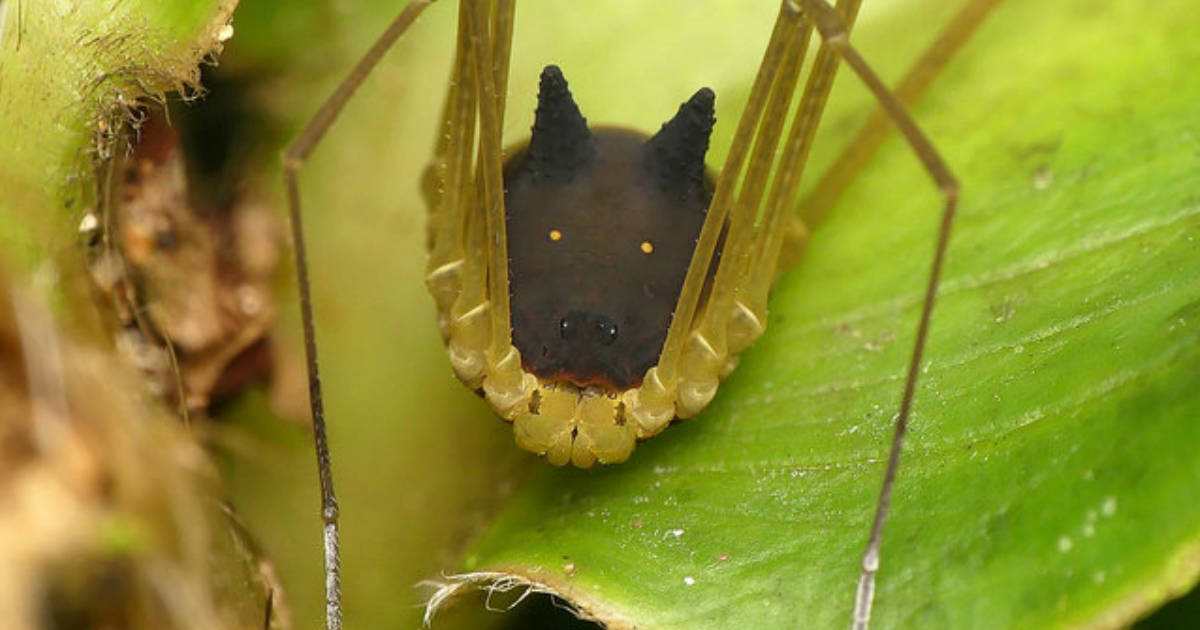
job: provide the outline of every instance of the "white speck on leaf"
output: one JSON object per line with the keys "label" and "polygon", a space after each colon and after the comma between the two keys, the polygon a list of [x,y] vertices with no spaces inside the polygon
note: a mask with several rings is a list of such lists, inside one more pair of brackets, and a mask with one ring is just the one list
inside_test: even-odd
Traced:
{"label": "white speck on leaf", "polygon": [[1061,536],[1057,542],[1057,547],[1059,551],[1065,553],[1071,550],[1073,546],[1073,542],[1070,537],[1065,536]]}
{"label": "white speck on leaf", "polygon": [[689,576],[685,576],[683,579],[684,584],[688,586],[694,585],[695,584],[695,580],[693,577]]}
{"label": "white speck on leaf", "polygon": [[1105,517],[1110,517],[1115,513],[1117,506],[1117,502],[1115,497],[1110,496],[1105,498],[1100,510]]}
{"label": "white speck on leaf", "polygon": [[1034,189],[1039,191],[1047,189],[1053,183],[1053,171],[1048,165],[1042,165],[1034,172],[1032,184]]}

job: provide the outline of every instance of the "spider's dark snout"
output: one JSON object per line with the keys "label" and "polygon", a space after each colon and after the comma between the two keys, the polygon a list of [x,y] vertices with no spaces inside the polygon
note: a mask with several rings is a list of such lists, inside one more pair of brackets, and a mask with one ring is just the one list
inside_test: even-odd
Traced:
{"label": "spider's dark snout", "polygon": [[587,345],[596,344],[603,346],[610,346],[617,340],[619,331],[615,322],[608,316],[601,314],[592,314],[579,311],[571,311],[559,321],[559,337],[569,344]]}

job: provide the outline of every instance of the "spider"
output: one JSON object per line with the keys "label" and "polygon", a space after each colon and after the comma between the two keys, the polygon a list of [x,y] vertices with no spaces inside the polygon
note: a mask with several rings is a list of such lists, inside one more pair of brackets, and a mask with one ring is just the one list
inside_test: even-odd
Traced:
{"label": "spider", "polygon": [[[547,66],[540,79],[538,112],[529,144],[504,154],[500,130],[507,91],[513,2],[462,2],[457,55],[435,158],[423,187],[431,208],[428,282],[456,375],[515,427],[517,443],[556,464],[616,463],[629,458],[636,442],[660,433],[674,419],[695,416],[706,406],[743,351],[764,331],[768,293],[787,251],[801,248],[810,228],[792,215],[802,169],[839,61],[844,61],[866,84],[911,145],[944,197],[943,213],[877,513],[863,559],[852,624],[867,627],[881,536],[957,195],[957,183],[929,141],[847,40],[860,2],[841,2],[836,9],[822,0],[785,0],[719,179],[707,174],[704,155],[713,122],[713,92],[701,88],[654,137],[588,125],[559,68]],[[284,175],[293,225],[325,521],[328,627],[341,627],[337,549],[337,507],[329,465],[299,207],[297,171],[374,64],[432,0],[416,0],[408,5],[284,154]],[[627,267],[652,274],[637,281],[641,293],[659,300],[654,306],[613,288],[616,279],[597,283],[556,272],[610,258],[617,239],[595,238],[584,262],[571,264],[571,243],[597,236],[595,199],[621,197],[624,208],[659,208],[667,229],[629,223],[620,255],[632,261]],[[537,212],[548,202],[587,209],[572,221]],[[821,43],[805,85],[799,79],[810,38]],[[583,294],[567,295],[574,285],[584,285]],[[796,121],[784,132],[791,107]]]}

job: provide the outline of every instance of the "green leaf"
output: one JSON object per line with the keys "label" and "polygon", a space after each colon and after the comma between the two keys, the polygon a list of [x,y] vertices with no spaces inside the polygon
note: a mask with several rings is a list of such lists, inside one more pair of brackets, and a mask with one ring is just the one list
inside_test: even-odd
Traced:
{"label": "green leaf", "polygon": [[220,35],[235,6],[236,0],[199,0],[163,2],[69,2],[65,0],[9,0],[0,5],[0,165],[0,249],[9,263],[22,269],[72,246],[83,203],[95,195],[91,178],[97,155],[110,150],[104,133],[128,123],[131,109],[140,99],[163,99],[168,92],[189,90],[197,86],[200,63],[220,49]]}
{"label": "green leaf", "polygon": [[[1123,624],[1194,583],[1200,564],[1200,399],[1194,390],[1200,370],[1200,199],[1196,176],[1200,162],[1200,84],[1193,75],[1200,58],[1200,27],[1188,3],[1013,2],[999,8],[914,111],[964,185],[961,204],[885,538],[873,627],[1107,627]],[[465,570],[513,574],[552,588],[588,614],[622,628],[840,627],[848,625],[859,561],[875,503],[933,244],[940,199],[905,145],[893,138],[817,233],[802,265],[781,280],[772,299],[770,328],[724,385],[709,411],[640,446],[629,463],[591,471],[543,470],[531,477],[471,549]]]}

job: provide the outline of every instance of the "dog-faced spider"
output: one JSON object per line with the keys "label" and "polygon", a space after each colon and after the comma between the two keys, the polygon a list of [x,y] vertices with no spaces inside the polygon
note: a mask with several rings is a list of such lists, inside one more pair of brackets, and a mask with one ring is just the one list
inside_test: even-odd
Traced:
{"label": "dog-faced spider", "polygon": [[[745,349],[765,330],[769,290],[791,254],[803,248],[812,228],[796,215],[800,179],[837,67],[843,63],[865,83],[915,152],[943,198],[942,219],[929,248],[931,262],[906,377],[896,393],[899,406],[883,487],[863,558],[852,623],[863,628],[869,621],[880,543],[957,196],[957,183],[929,140],[847,39],[859,2],[843,2],[836,8],[821,0],[784,1],[722,167],[709,172],[704,157],[713,123],[713,91],[701,87],[654,136],[588,125],[559,68],[547,65],[540,76],[538,106],[529,143],[507,146],[500,135],[510,81],[508,72],[514,8],[512,2],[462,2],[457,52],[433,162],[422,184],[430,210],[428,283],[456,375],[514,426],[518,444],[556,464],[618,463],[630,457],[636,441],[657,435],[675,419],[700,414]],[[284,154],[285,182],[292,214],[325,518],[328,626],[340,627],[337,519],[325,433],[299,207],[298,170],[371,68],[429,3],[411,2]]]}

